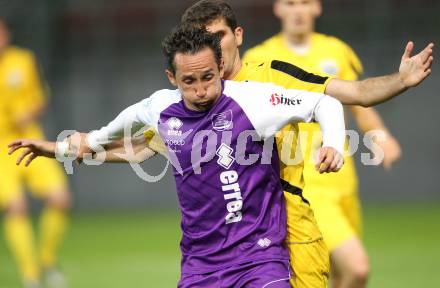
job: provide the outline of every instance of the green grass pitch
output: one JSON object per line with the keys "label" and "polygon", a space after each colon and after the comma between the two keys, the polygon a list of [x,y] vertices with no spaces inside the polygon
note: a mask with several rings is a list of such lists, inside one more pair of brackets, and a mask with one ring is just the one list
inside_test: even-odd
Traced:
{"label": "green grass pitch", "polygon": [[[76,288],[165,287],[176,287],[179,273],[179,253],[178,244],[180,236],[177,212],[168,213],[138,213],[86,214],[74,215],[66,241],[61,253],[62,268],[68,276],[70,287]],[[372,274],[369,287],[403,288],[408,287],[440,287],[439,263],[440,259],[440,203],[434,204],[368,206],[364,209],[365,241],[372,261]],[[0,243],[0,287],[5,288],[20,287],[17,272],[4,241],[3,232],[1,232]]]}

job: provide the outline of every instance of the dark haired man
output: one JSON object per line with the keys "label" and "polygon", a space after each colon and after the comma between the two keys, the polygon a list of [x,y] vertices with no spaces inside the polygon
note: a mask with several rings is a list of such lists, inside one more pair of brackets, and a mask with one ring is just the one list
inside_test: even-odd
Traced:
{"label": "dark haired man", "polygon": [[[229,4],[222,0],[202,0],[187,9],[182,17],[182,22],[204,27],[211,32],[220,34],[224,61],[224,79],[230,79],[240,81],[248,80],[273,83],[286,88],[300,89],[325,93],[338,99],[344,104],[351,105],[372,106],[387,100],[422,82],[431,72],[433,44],[429,44],[421,53],[412,57],[413,43],[407,44],[398,73],[386,76],[366,79],[362,81],[348,81],[332,78],[322,77],[308,73],[293,65],[277,59],[264,59],[251,63],[243,63],[240,58],[239,49],[243,40],[243,28],[239,26],[233,11]],[[293,274],[292,281],[293,287],[326,287],[329,271],[329,259],[328,250],[323,240],[312,211],[309,205],[302,196],[302,190],[304,186],[302,161],[291,161],[292,165],[286,165],[290,158],[298,159],[298,155],[292,156],[288,154],[286,159],[281,155],[281,167],[281,177],[286,199],[288,230],[286,240],[290,251]],[[278,147],[288,140],[292,142],[292,155],[296,152],[298,125],[289,123],[281,132],[277,140]],[[291,138],[291,131],[295,132]]]}
{"label": "dark haired man", "polygon": [[[82,151],[90,149],[97,151],[123,137],[127,127],[133,132],[146,127],[151,129],[166,143],[167,151],[173,167],[182,215],[182,274],[178,287],[290,287],[289,254],[284,244],[286,233],[286,212],[282,190],[279,180],[279,160],[272,141],[276,131],[289,122],[318,120],[323,130],[324,141],[317,167],[322,173],[338,171],[343,164],[342,153],[345,133],[342,106],[337,100],[324,94],[283,88],[269,83],[222,81],[223,69],[220,42],[217,36],[192,26],[177,28],[163,41],[163,49],[168,62],[167,77],[177,90],[160,90],[148,98],[126,109],[114,120],[105,127],[88,135],[88,143],[75,147]],[[26,165],[38,156],[54,157],[56,152],[63,155],[68,154],[72,148],[69,141],[58,143],[23,139],[12,142],[10,153],[21,148],[25,148],[17,163],[30,154]]]}

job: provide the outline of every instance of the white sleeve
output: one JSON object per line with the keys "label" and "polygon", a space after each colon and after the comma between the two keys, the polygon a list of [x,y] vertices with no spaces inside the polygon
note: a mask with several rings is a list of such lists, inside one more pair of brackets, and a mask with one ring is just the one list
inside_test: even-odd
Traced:
{"label": "white sleeve", "polygon": [[343,107],[341,103],[336,99],[327,95],[320,99],[314,110],[314,118],[320,125],[323,137],[323,147],[331,147],[336,149],[342,155],[344,155],[344,147],[346,134],[345,131],[345,124]]}
{"label": "white sleeve", "polygon": [[93,131],[88,134],[87,139],[89,146],[94,150],[101,145],[105,145],[124,137],[130,137],[137,133],[138,131],[146,129],[153,126],[150,108],[151,108],[150,102],[150,98],[148,98],[131,106],[122,111],[118,116],[107,125],[98,130]]}
{"label": "white sleeve", "polygon": [[225,88],[225,94],[229,93],[234,100],[240,105],[252,123],[258,134],[264,139],[273,136],[283,127],[288,123],[309,122],[316,121],[320,123],[323,134],[323,140],[324,146],[329,146],[334,148],[341,153],[343,152],[345,137],[345,127],[343,110],[342,105],[338,100],[323,94],[303,90],[285,89],[282,87],[267,83],[247,82],[248,83],[227,82]]}

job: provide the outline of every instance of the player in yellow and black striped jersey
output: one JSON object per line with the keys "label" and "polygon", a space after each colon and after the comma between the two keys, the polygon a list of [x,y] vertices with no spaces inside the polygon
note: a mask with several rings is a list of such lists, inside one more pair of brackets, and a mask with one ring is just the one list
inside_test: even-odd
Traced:
{"label": "player in yellow and black striped jersey", "polygon": [[[38,287],[42,271],[48,282],[56,282],[61,284],[62,276],[57,267],[57,252],[62,240],[66,226],[67,214],[70,204],[70,198],[66,178],[60,165],[56,161],[47,159],[38,159],[32,166],[25,168],[16,166],[14,160],[7,155],[7,144],[14,139],[20,138],[43,139],[44,137],[38,118],[45,106],[45,87],[40,79],[35,58],[31,51],[9,45],[9,32],[5,23],[0,18],[0,173],[1,177],[0,186],[0,207],[5,213],[4,221],[6,238],[13,255],[19,267],[25,286]],[[26,184],[34,196],[44,199],[47,204],[41,215],[39,247],[35,247],[34,237],[27,211],[24,190]]]}
{"label": "player in yellow and black striped jersey", "polygon": [[[335,287],[358,287],[366,282],[366,278],[368,274],[368,262],[365,250],[360,241],[362,235],[361,214],[358,193],[358,181],[353,159],[347,152],[343,169],[337,173],[322,175],[316,172],[312,159],[322,139],[319,135],[319,125],[311,123],[307,124],[300,123],[300,131],[308,136],[302,138],[301,149],[305,157],[304,177],[305,183],[304,195],[311,203],[320,229],[329,248],[336,277],[333,282]],[[298,65],[311,72],[347,80],[356,80],[363,70],[360,60],[351,48],[345,43],[335,37],[314,32],[315,19],[321,14],[320,0],[277,0],[274,9],[276,16],[281,19],[282,31],[255,47],[247,51],[244,57],[244,61],[257,62],[275,55],[281,60]],[[385,140],[377,143],[384,151],[384,165],[387,169],[400,157],[400,148],[398,143],[387,130],[377,112],[372,108],[364,108],[353,105],[350,109],[358,126],[364,133],[373,130],[382,130],[386,136]]]}

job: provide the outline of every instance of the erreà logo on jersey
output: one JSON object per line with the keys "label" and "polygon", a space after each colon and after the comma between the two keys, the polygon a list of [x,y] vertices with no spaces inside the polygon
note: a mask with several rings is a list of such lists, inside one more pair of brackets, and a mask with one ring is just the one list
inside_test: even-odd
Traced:
{"label": "erre\u00e0 logo on jersey", "polygon": [[270,103],[274,106],[280,105],[284,105],[293,106],[301,104],[301,99],[290,98],[284,97],[284,95],[283,94],[273,93],[270,98]]}
{"label": "erre\u00e0 logo on jersey", "polygon": [[183,131],[179,130],[182,126],[183,124],[181,120],[175,117],[171,117],[166,122],[169,128],[168,133],[166,133],[170,136],[181,136]]}

